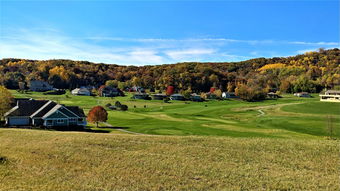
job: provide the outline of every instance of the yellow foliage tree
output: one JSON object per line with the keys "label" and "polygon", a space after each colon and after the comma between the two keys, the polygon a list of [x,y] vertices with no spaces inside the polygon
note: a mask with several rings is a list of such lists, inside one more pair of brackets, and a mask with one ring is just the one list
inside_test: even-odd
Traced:
{"label": "yellow foliage tree", "polygon": [[65,66],[55,66],[55,67],[49,70],[49,72],[51,76],[56,75],[60,76],[61,79],[65,80],[65,81],[69,79],[69,75],[67,71],[64,67]]}
{"label": "yellow foliage tree", "polygon": [[0,106],[0,119],[2,119],[4,114],[9,110],[11,106],[11,102],[13,101],[13,98],[11,94],[4,86],[0,86],[0,101],[1,99]]}
{"label": "yellow foliage tree", "polygon": [[287,65],[280,63],[277,63],[273,64],[268,64],[258,69],[258,71],[263,71],[275,69],[280,69],[285,67]]}

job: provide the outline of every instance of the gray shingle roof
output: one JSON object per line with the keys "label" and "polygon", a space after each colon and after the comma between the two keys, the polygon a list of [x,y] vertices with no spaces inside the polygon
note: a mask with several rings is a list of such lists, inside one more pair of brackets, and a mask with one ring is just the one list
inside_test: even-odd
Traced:
{"label": "gray shingle roof", "polygon": [[79,116],[80,117],[86,117],[85,113],[84,113],[83,109],[82,109],[77,106],[65,106],[65,107],[75,114]]}
{"label": "gray shingle roof", "polygon": [[42,107],[30,116],[33,118],[42,117],[54,107],[58,104],[52,101],[47,102],[43,107]]}
{"label": "gray shingle roof", "polygon": [[6,113],[6,116],[30,116],[34,113],[40,108],[48,102],[48,100],[18,100],[17,104],[18,108],[10,112]]}

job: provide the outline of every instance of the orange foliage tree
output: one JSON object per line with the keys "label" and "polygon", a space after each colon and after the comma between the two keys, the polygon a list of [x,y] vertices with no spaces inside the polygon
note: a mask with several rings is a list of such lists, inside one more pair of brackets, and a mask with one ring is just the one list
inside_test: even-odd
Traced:
{"label": "orange foliage tree", "polygon": [[108,118],[108,114],[106,110],[101,106],[96,106],[94,107],[90,110],[88,114],[87,119],[89,122],[96,123],[98,129],[98,122],[106,122]]}

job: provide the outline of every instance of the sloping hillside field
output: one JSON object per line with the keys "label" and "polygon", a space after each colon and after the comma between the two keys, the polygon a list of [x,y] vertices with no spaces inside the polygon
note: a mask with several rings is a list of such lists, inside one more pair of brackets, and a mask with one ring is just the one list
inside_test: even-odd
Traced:
{"label": "sloping hillside field", "polygon": [[[118,101],[129,106],[129,111],[109,111],[108,124],[102,123],[98,129],[90,123],[87,131],[93,132],[26,129],[0,128],[0,190],[173,190],[339,190],[339,166],[340,104],[319,102],[317,94],[312,98],[298,98],[286,94],[282,99],[251,103],[238,100],[211,101],[202,103],[173,101],[169,103],[159,101],[131,100],[131,94],[125,97],[107,98],[65,95],[55,96],[38,93],[22,94],[12,91],[15,97],[31,97],[37,99],[50,99],[66,105],[76,105],[84,108],[86,113],[95,105],[113,104]],[[333,127],[331,135],[329,127]]]}
{"label": "sloping hillside field", "polygon": [[61,132],[30,130],[0,129],[0,157],[0,190],[223,190],[291,190],[340,190],[338,173],[339,155],[339,142],[331,140],[310,140],[255,138],[204,137],[200,136],[157,136],[106,134],[95,134],[75,132]]}

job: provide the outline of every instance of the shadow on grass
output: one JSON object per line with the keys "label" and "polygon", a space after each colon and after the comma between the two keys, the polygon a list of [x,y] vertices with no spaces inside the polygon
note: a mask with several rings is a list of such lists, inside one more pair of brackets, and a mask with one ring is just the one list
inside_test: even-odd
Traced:
{"label": "shadow on grass", "polygon": [[0,165],[3,165],[7,163],[8,162],[8,158],[3,156],[0,156]]}
{"label": "shadow on grass", "polygon": [[129,127],[125,127],[111,126],[102,126],[99,128],[113,129],[129,129]]}
{"label": "shadow on grass", "polygon": [[54,127],[56,128],[51,128],[51,130],[62,131],[71,131],[82,132],[99,133],[110,133],[110,130],[100,129],[95,129],[80,127]]}

